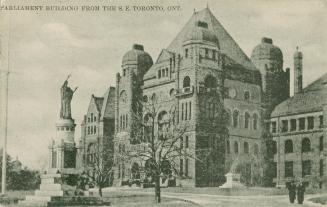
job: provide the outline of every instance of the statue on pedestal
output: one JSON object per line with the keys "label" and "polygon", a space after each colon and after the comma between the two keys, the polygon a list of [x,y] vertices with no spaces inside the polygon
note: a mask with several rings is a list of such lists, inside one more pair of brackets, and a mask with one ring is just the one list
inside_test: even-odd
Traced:
{"label": "statue on pedestal", "polygon": [[77,89],[79,87],[76,87],[73,91],[68,85],[68,80],[70,77],[70,75],[68,75],[68,76],[61,88],[61,103],[60,118],[65,119],[71,119],[71,101],[73,97],[73,95]]}

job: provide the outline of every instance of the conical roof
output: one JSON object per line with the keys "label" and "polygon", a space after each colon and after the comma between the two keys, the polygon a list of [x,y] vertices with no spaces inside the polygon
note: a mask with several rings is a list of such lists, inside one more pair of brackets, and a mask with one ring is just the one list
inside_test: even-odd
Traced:
{"label": "conical roof", "polygon": [[243,66],[248,69],[257,70],[253,63],[251,61],[238,45],[233,38],[232,38],[221,24],[211,12],[209,8],[206,8],[198,12],[195,12],[191,18],[177,36],[170,44],[167,49],[170,51],[178,53],[182,53],[182,49],[183,41],[185,37],[194,27],[195,23],[199,21],[208,23],[208,29],[214,33],[217,37],[219,41],[221,53],[222,52],[237,63]]}

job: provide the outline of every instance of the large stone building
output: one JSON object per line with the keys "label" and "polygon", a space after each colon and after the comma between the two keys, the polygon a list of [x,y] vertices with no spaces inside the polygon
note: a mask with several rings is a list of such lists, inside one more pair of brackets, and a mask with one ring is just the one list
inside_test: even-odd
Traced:
{"label": "large stone building", "polygon": [[271,115],[271,125],[270,129],[274,140],[275,182],[278,186],[283,186],[293,179],[302,180],[313,187],[321,187],[326,186],[326,172],[327,168],[326,161],[326,129],[327,105],[327,73],[303,89],[303,68],[302,64],[303,54],[297,50],[294,55],[294,96],[279,104],[274,110]]}
{"label": "large stone building", "polygon": [[[90,177],[94,177],[95,175],[93,166],[94,162],[103,162],[99,159],[100,157],[100,150],[105,150],[106,153],[113,155],[113,142],[115,130],[114,125],[115,124],[114,119],[115,89],[114,87],[110,87],[102,97],[97,97],[92,94],[87,113],[84,115],[84,119],[81,125],[81,139],[79,144],[80,152],[79,154],[80,158],[80,166]],[[98,148],[99,145],[102,148]]]}
{"label": "large stone building", "polygon": [[[187,157],[179,157],[179,174],[175,175],[179,185],[200,186],[220,186],[224,181],[224,175],[230,171],[241,174],[241,182],[251,185],[272,184],[279,184],[283,179],[283,164],[286,156],[279,154],[274,156],[270,149],[274,147],[273,139],[279,143],[283,138],[276,132],[271,130],[277,127],[273,123],[290,110],[289,101],[297,99],[300,103],[302,95],[297,95],[288,100],[290,93],[290,69],[283,69],[283,54],[270,38],[262,38],[261,43],[254,47],[250,59],[242,50],[211,12],[209,7],[194,14],[167,48],[163,49],[155,62],[142,45],[136,44],[123,56],[121,73],[117,73],[115,92],[111,99],[116,101],[106,105],[92,96],[90,107],[82,126],[82,135],[85,157],[89,145],[95,141],[94,136],[86,133],[90,129],[91,134],[93,124],[88,121],[92,116],[101,117],[101,108],[110,107],[110,125],[115,124],[110,129],[114,152],[116,158],[124,149],[139,149],[146,140],[135,140],[135,119],[133,115],[139,108],[138,101],[149,102],[155,99],[160,110],[155,118],[159,131],[162,123],[174,112],[178,124],[188,123],[189,127],[181,140],[181,145],[185,151],[196,154],[199,149],[206,149],[213,152],[201,162]],[[115,171],[114,184],[121,185],[126,181],[135,177],[135,170],[139,171],[138,176],[146,167],[146,161],[136,158],[125,160],[115,159]],[[300,66],[300,53],[296,53],[295,64]],[[278,164],[278,179],[273,179],[276,166]],[[318,129],[315,124],[318,137],[322,136],[322,129]],[[142,115],[146,120],[147,110],[142,108]],[[297,159],[301,153],[288,155]],[[318,120],[319,113],[323,111],[321,106],[321,111],[314,116],[314,120]],[[228,137],[223,132],[224,127],[228,129]],[[301,131],[295,136],[301,136],[307,132]],[[307,88],[317,88],[315,83]],[[101,119],[97,118],[96,126]],[[279,151],[283,149],[278,147]]]}
{"label": "large stone building", "polygon": [[[183,146],[190,152],[196,153],[199,148],[206,148],[214,152],[202,162],[184,157],[180,157],[178,181],[181,185],[200,186],[218,186],[222,184],[225,173],[231,170],[250,175],[243,182],[254,184],[259,179],[250,179],[254,177],[263,177],[264,171],[262,154],[265,150],[263,137],[264,131],[263,120],[269,118],[269,113],[275,105],[289,97],[289,90],[284,91],[289,85],[289,70],[283,71],[283,58],[281,50],[272,44],[272,40],[264,37],[261,43],[253,50],[252,61],[245,54],[214,16],[208,8],[201,11],[195,13],[167,48],[163,49],[155,62],[145,50],[142,45],[135,45],[124,56],[122,62],[122,73],[117,74],[116,87],[115,130],[115,152],[119,153],[122,149],[136,144],[131,141],[133,134],[132,128],[134,120],[132,116],[137,99],[148,100],[157,99],[160,110],[157,118],[159,123],[164,117],[169,115],[173,108],[178,112],[178,123],[187,122],[190,126],[183,139]],[[132,165],[141,171],[143,170],[146,162],[134,159],[117,163],[116,174],[115,178],[117,183],[131,178]],[[229,130],[229,136],[227,140],[220,132],[223,127],[222,121],[223,117],[223,107],[229,116],[225,123]],[[145,110],[143,116],[147,116]]]}

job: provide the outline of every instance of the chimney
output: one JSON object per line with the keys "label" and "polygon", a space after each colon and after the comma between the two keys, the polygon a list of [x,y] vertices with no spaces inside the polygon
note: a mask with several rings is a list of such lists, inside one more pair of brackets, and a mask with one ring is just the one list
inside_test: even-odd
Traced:
{"label": "chimney", "polygon": [[298,47],[297,46],[296,51],[294,54],[294,94],[302,93],[303,89],[303,66],[302,62],[303,56],[302,52],[300,52]]}
{"label": "chimney", "polygon": [[272,39],[267,37],[263,37],[261,40],[261,43],[273,44],[273,40]]}
{"label": "chimney", "polygon": [[143,45],[137,44],[133,44],[132,50],[133,49],[143,51],[144,51],[144,49]]}

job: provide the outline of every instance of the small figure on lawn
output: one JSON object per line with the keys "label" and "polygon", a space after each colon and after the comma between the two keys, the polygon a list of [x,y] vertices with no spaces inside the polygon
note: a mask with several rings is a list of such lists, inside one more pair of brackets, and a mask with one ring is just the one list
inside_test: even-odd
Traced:
{"label": "small figure on lawn", "polygon": [[291,181],[289,185],[287,187],[289,191],[289,197],[290,203],[294,203],[294,201],[296,197],[296,185],[294,181],[295,180]]}
{"label": "small figure on lawn", "polygon": [[305,187],[303,183],[302,182],[301,180],[297,186],[297,196],[298,204],[303,204],[304,197]]}

